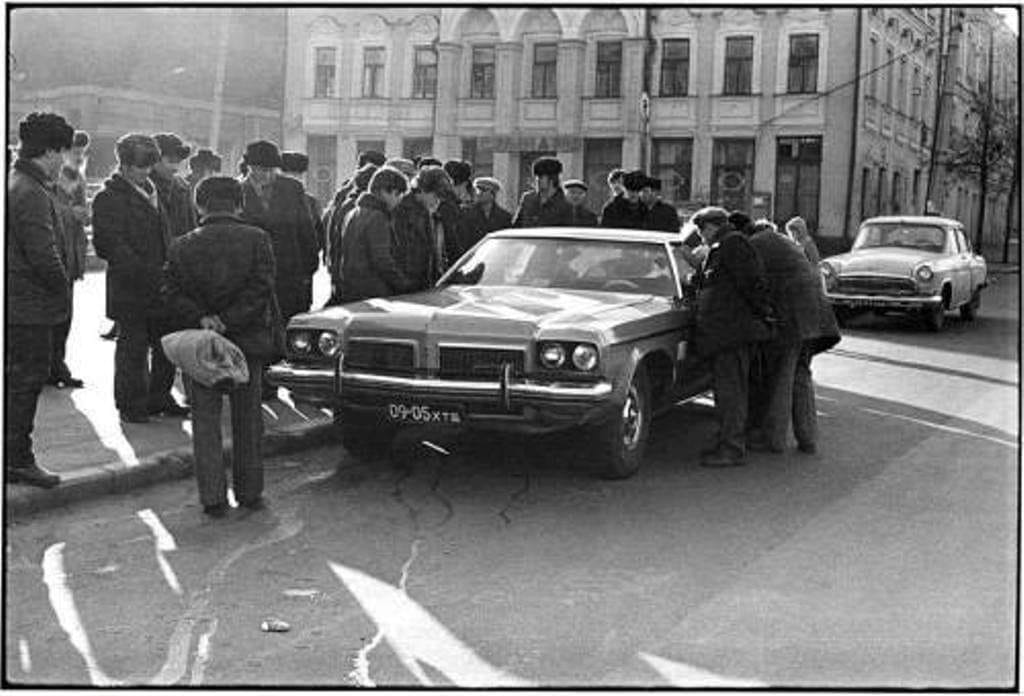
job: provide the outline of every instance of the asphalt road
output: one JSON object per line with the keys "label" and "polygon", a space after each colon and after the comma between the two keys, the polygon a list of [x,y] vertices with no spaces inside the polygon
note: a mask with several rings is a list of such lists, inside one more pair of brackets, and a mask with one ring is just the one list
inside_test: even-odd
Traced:
{"label": "asphalt road", "polygon": [[[944,333],[931,334],[897,317],[857,319],[835,351],[816,360],[821,432],[818,454],[753,455],[747,467],[712,471],[697,466],[698,452],[713,427],[707,404],[682,405],[656,423],[647,462],[638,477],[617,483],[599,480],[571,437],[544,440],[476,439],[443,457],[409,439],[396,461],[359,465],[337,447],[267,461],[269,508],[258,512],[233,511],[222,521],[202,516],[192,481],[174,482],[13,522],[6,531],[5,677],[14,683],[43,684],[570,686],[701,686],[1007,688],[1014,684],[1017,599],[1019,361],[1018,276],[1007,275],[987,293],[980,318],[972,326],[952,317]],[[274,617],[290,624],[288,632],[264,632],[260,623]]]}

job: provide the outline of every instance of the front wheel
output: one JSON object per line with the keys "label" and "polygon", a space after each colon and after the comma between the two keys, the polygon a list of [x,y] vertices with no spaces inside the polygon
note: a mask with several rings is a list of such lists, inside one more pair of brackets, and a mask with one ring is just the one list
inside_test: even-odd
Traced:
{"label": "front wheel", "polygon": [[632,476],[639,470],[649,436],[652,413],[649,381],[646,371],[639,367],[630,384],[625,401],[616,416],[593,429],[591,435],[595,450],[595,457],[601,468],[601,476],[608,479],[624,479]]}
{"label": "front wheel", "polygon": [[970,300],[959,308],[960,314],[963,319],[967,321],[973,321],[977,316],[981,301],[981,289],[979,288],[973,292]]}
{"label": "front wheel", "polygon": [[941,331],[944,325],[945,319],[945,306],[943,302],[930,308],[925,309],[923,313],[923,320],[927,329],[933,332]]}

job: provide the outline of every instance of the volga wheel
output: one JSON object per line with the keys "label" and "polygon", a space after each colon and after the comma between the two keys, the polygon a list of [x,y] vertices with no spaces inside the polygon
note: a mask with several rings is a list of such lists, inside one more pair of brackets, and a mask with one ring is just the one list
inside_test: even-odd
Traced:
{"label": "volga wheel", "polygon": [[981,301],[981,291],[980,288],[975,290],[970,300],[959,308],[959,311],[962,318],[967,321],[973,321],[977,316]]}
{"label": "volga wheel", "polygon": [[645,369],[640,368],[632,378],[625,401],[616,416],[594,429],[592,433],[595,450],[595,457],[599,464],[602,477],[609,479],[624,479],[632,476],[639,470],[649,436],[652,413],[649,380]]}
{"label": "volga wheel", "polygon": [[944,325],[945,319],[945,307],[943,302],[933,307],[924,310],[923,315],[923,320],[927,329],[933,332],[941,331]]}

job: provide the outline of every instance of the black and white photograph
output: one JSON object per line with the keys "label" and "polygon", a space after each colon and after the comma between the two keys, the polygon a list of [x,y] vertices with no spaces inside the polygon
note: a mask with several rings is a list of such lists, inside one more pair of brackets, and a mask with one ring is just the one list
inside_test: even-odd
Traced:
{"label": "black and white photograph", "polygon": [[1021,446],[1021,5],[593,4],[5,4],[7,57],[4,309],[3,689],[300,689],[993,693],[1020,690]]}

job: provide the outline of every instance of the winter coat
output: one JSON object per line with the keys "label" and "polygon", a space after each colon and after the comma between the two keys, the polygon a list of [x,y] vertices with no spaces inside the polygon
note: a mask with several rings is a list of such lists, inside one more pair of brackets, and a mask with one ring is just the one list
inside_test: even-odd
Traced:
{"label": "winter coat", "polygon": [[644,211],[639,204],[633,205],[620,193],[614,197],[605,204],[600,217],[600,226],[606,228],[633,229],[644,229],[643,219]]}
{"label": "winter coat", "polygon": [[262,199],[249,181],[243,181],[243,221],[261,228],[269,234],[274,253],[276,268],[275,290],[283,315],[286,320],[295,314],[309,309],[312,301],[312,276],[318,266],[318,256],[314,225],[301,183],[283,176],[277,176],[269,185],[270,189],[267,199]]}
{"label": "winter coat", "polygon": [[192,200],[192,195],[189,185],[183,180],[176,176],[162,176],[155,168],[150,177],[155,185],[168,217],[169,232],[172,239],[179,237],[195,229],[198,223],[198,216]]}
{"label": "winter coat", "polygon": [[775,338],[781,341],[798,343],[818,335],[818,303],[821,283],[816,269],[812,267],[799,246],[788,238],[776,232],[766,230],[752,235],[749,240],[761,259],[765,270],[771,304],[778,323]]}
{"label": "winter coat", "polygon": [[337,276],[340,272],[340,260],[342,245],[342,237],[345,227],[345,222],[350,212],[355,208],[358,198],[362,195],[363,191],[353,187],[342,201],[335,200],[336,206],[330,214],[328,225],[325,233],[328,239],[327,245],[328,267],[332,277]]}
{"label": "winter coat", "polygon": [[438,261],[433,280],[440,276],[453,263],[460,257],[459,251],[458,232],[461,222],[462,212],[461,205],[455,193],[449,190],[442,193],[440,197],[440,204],[433,215],[434,225],[434,234],[440,232],[443,236],[443,255]]}
{"label": "winter coat", "polygon": [[673,233],[679,233],[681,227],[677,211],[672,206],[667,204],[662,201],[655,201],[649,209],[642,206],[643,210],[643,229],[668,232]]}
{"label": "winter coat", "polygon": [[770,334],[765,320],[771,313],[763,264],[748,240],[737,231],[730,231],[711,246],[701,272],[697,297],[696,348],[701,355],[709,357],[719,352],[736,348],[742,345],[766,340]]}
{"label": "winter coat", "polygon": [[326,246],[326,242],[325,227],[322,219],[323,215],[319,201],[310,193],[306,192],[305,194],[308,207],[313,221],[315,237],[318,253],[324,252]]}
{"label": "winter coat", "polygon": [[170,314],[178,328],[198,328],[201,317],[217,315],[226,326],[225,337],[232,341],[251,359],[266,361],[276,358],[283,346],[275,344],[284,323],[274,296],[275,261],[269,235],[264,231],[228,214],[216,214],[205,217],[200,227],[172,242],[164,275],[163,293]]}
{"label": "winter coat", "polygon": [[346,219],[341,245],[341,266],[339,300],[344,303],[375,297],[386,297],[405,292],[415,286],[398,267],[392,254],[392,232],[390,216],[385,203],[371,193],[364,193],[359,199],[356,207]]}
{"label": "winter coat", "polygon": [[841,336],[839,327],[832,304],[827,297],[820,276],[819,266],[820,260],[820,254],[813,239],[808,236],[801,245],[804,254],[813,267],[817,290],[818,321],[817,332],[815,336],[805,341],[805,345],[810,349],[812,355],[830,349],[840,342]]}
{"label": "winter coat", "polygon": [[106,284],[106,311],[109,318],[119,320],[162,317],[165,313],[160,294],[161,274],[170,240],[166,211],[160,200],[156,208],[130,183],[118,173],[114,173],[104,184],[93,200],[93,241],[97,255],[107,261]]}
{"label": "winter coat", "polygon": [[516,213],[512,223],[513,227],[525,227],[572,226],[572,215],[571,206],[566,199],[561,188],[557,188],[546,202],[542,202],[540,195],[537,191],[529,191],[523,194]]}
{"label": "winter coat", "polygon": [[5,296],[6,325],[54,325],[64,322],[68,318],[69,300],[69,281],[57,247],[60,222],[53,198],[55,194],[51,183],[40,168],[29,160],[17,159],[9,174],[6,216]]}
{"label": "winter coat", "polygon": [[[86,206],[84,182],[79,175],[77,181],[68,181],[63,172],[55,188],[54,200],[61,224],[61,233],[58,242],[58,247],[70,282],[82,279],[84,275],[88,244],[84,223],[88,215]],[[75,175],[79,174],[74,170],[70,170]],[[84,210],[86,217],[81,217]]]}
{"label": "winter coat", "polygon": [[434,231],[430,212],[417,201],[414,193],[409,192],[403,196],[395,210],[391,213],[392,229],[392,253],[397,268],[410,282],[410,291],[417,291],[430,288],[440,275],[438,271],[439,265],[433,242]]}
{"label": "winter coat", "polygon": [[457,236],[458,248],[457,252],[459,257],[471,248],[484,237],[491,232],[512,227],[512,214],[495,203],[491,206],[490,216],[486,215],[482,205],[476,203],[464,207]]}
{"label": "winter coat", "polygon": [[578,227],[599,227],[598,216],[584,206],[571,206],[571,225]]}

